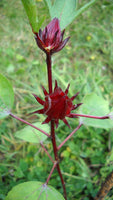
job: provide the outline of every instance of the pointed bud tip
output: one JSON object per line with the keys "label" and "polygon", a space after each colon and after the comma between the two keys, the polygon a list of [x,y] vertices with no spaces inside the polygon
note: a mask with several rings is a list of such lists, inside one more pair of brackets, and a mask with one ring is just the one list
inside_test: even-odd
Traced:
{"label": "pointed bud tip", "polygon": [[35,98],[39,97],[33,93],[32,94]]}
{"label": "pointed bud tip", "polygon": [[67,95],[69,90],[70,84],[71,83],[69,83],[65,91],[66,96]]}

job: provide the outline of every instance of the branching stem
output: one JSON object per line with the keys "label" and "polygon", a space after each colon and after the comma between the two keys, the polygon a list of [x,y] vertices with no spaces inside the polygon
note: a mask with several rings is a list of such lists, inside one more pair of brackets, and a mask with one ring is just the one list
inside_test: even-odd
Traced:
{"label": "branching stem", "polygon": [[74,113],[71,115],[75,116],[80,117],[92,118],[97,119],[109,119],[109,116],[108,115],[104,116],[95,116],[84,114],[78,114]]}
{"label": "branching stem", "polygon": [[80,127],[83,125],[81,124],[79,124],[70,134],[58,147],[57,149],[59,150],[64,144],[68,141],[77,130],[81,128]]}
{"label": "branching stem", "polygon": [[53,172],[56,167],[57,163],[57,161],[55,161],[49,175],[46,181],[46,183],[47,185],[49,181]]}
{"label": "branching stem", "polygon": [[10,116],[28,125],[41,132],[50,138],[51,136],[47,133],[41,129],[26,121],[18,117],[11,113],[10,112]]}
{"label": "branching stem", "polygon": [[47,150],[44,146],[42,142],[41,143],[40,142],[41,146],[50,159],[52,162],[53,164],[54,162],[54,161],[52,157],[50,155]]}

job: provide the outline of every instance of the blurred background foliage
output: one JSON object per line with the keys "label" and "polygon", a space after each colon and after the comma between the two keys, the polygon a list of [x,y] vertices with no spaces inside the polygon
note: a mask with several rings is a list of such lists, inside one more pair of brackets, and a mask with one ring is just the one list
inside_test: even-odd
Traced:
{"label": "blurred background foliage", "polygon": [[[94,92],[108,100],[111,108],[113,105],[113,55],[113,39],[112,34],[113,16],[112,12],[113,8],[113,4],[112,0],[98,0],[95,4],[86,11],[68,26],[65,33],[65,37],[71,36],[67,46],[59,53],[53,56],[53,77],[58,80],[59,85],[65,89],[68,83],[71,83],[69,94],[71,96],[80,91],[79,95],[75,102],[82,102],[83,97],[90,92]],[[45,55],[38,49],[25,12],[20,0],[0,0],[0,72],[4,75],[12,82],[15,94],[15,104],[13,110],[18,116],[27,120],[32,123],[37,121],[42,122],[44,116],[32,116],[28,114],[37,109],[39,106],[31,94],[35,93],[43,98],[43,93],[40,85],[43,84],[47,89],[47,79],[46,72]],[[60,154],[62,172],[65,178],[68,198],[72,200],[91,200],[96,194],[99,189],[102,182],[113,169],[113,130],[107,130],[89,127],[82,127],[65,145],[61,150],[61,156]],[[45,181],[49,173],[52,164],[49,159],[45,154],[40,145],[29,143],[16,139],[14,133],[18,130],[25,126],[14,119],[8,118],[0,121],[0,199],[4,200],[7,193],[13,186],[22,182],[32,180]],[[78,122],[76,119],[70,119],[71,129],[67,127],[61,122],[56,132],[57,142],[58,144],[77,126]],[[42,27],[44,27],[50,20],[47,7],[43,0],[37,0],[38,16],[40,20],[44,20]],[[49,183],[61,192],[62,190],[60,180],[55,170]],[[50,141],[48,139],[45,145],[51,155],[53,155]],[[105,199],[112,199],[113,191],[110,191],[109,196]],[[83,1],[79,0],[79,5],[89,1],[87,0]]]}

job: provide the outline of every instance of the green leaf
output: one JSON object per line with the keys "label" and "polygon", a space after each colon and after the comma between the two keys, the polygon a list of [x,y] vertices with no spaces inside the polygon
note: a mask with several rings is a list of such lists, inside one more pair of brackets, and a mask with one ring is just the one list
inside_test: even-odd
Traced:
{"label": "green leaf", "polygon": [[51,0],[44,0],[47,5],[49,9],[50,12],[52,5],[51,4]]}
{"label": "green leaf", "polygon": [[[47,136],[42,133],[39,131],[35,129],[30,126],[27,126],[22,129],[16,132],[15,135],[17,138],[24,140],[28,142],[37,143],[39,143],[47,139]],[[43,125],[38,122],[36,123],[32,124],[39,128],[47,132],[49,132],[49,128],[48,124],[45,124]]]}
{"label": "green leaf", "polygon": [[55,0],[53,5],[52,5],[50,0],[45,0],[47,4],[49,9],[50,15],[52,19],[56,17],[59,19],[60,19],[60,24],[61,30],[62,30],[71,23],[74,19],[75,18],[80,14],[86,9],[94,3],[95,3],[96,0],[93,0],[86,4],[78,10],[77,9],[77,0],[61,0],[63,1],[59,0]]}
{"label": "green leaf", "polygon": [[[80,114],[86,114],[98,116],[104,116],[109,114],[110,112],[109,108],[109,104],[108,101],[99,96],[98,96],[94,93],[90,93],[92,94],[89,94],[84,97],[83,104],[80,109]],[[88,126],[99,127],[97,128],[102,128],[106,129],[111,128],[113,127],[113,121],[109,119],[96,119],[86,118],[80,117],[80,121],[84,122],[82,123]]]}
{"label": "green leaf", "polygon": [[55,189],[51,186],[49,186],[37,181],[30,181],[28,182],[22,183],[16,186],[10,191],[5,199],[6,200],[23,200],[27,199],[28,200],[65,200],[63,196]]}
{"label": "green leaf", "polygon": [[14,101],[14,94],[12,86],[10,82],[1,74],[0,75],[0,119],[1,119],[9,115],[9,111],[10,111],[13,105]]}
{"label": "green leaf", "polygon": [[[61,0],[63,1],[59,0],[55,0],[53,6],[48,5],[50,6],[49,7],[50,15],[52,19],[56,17],[60,19],[60,25],[61,29],[63,29],[70,23],[71,23],[74,13],[75,15],[76,4],[76,0]],[[47,1],[49,0],[45,0]]]}
{"label": "green leaf", "polygon": [[23,4],[27,15],[29,20],[30,25],[31,25],[34,32],[38,32],[38,31],[40,27],[38,26],[38,22],[37,9],[35,0],[21,0]]}

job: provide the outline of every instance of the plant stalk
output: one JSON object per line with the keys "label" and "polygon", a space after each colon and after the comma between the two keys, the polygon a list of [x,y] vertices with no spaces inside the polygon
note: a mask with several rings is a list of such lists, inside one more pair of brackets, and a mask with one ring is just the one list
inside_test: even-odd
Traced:
{"label": "plant stalk", "polygon": [[42,142],[41,143],[40,142],[41,146],[50,159],[52,162],[53,164],[54,162],[54,161],[50,155],[47,150],[44,146]]}
{"label": "plant stalk", "polygon": [[54,120],[52,120],[51,123],[51,134],[53,149],[55,158],[55,162],[56,160],[58,162],[56,166],[58,173],[60,177],[63,189],[64,195],[65,200],[67,200],[67,196],[66,192],[65,183],[61,172],[59,164],[58,149],[56,143],[55,131]]}
{"label": "plant stalk", "polygon": [[59,150],[64,144],[68,141],[77,130],[81,128],[80,127],[83,125],[81,124],[80,124],[69,134],[71,135],[67,136],[67,138],[59,145],[57,149]]}
{"label": "plant stalk", "polygon": [[49,175],[46,181],[46,183],[47,185],[49,181],[54,170],[56,168],[57,162],[55,161]]}
{"label": "plant stalk", "polygon": [[[55,125],[54,120],[51,120],[51,137],[52,143],[54,154],[55,160],[57,164],[55,166],[56,167],[61,180],[62,185],[63,189],[64,195],[65,200],[67,200],[67,196],[66,192],[65,183],[63,179],[63,177],[60,169],[59,162],[58,151],[56,143],[55,130]],[[48,76],[48,80],[49,94],[53,93],[52,92],[52,66],[51,57],[51,53],[46,53],[46,58],[47,68]],[[51,174],[51,172],[50,171],[50,175],[53,173],[54,169]],[[52,167],[54,168],[54,166]]]}
{"label": "plant stalk", "polygon": [[108,115],[104,116],[95,116],[84,114],[78,114],[74,113],[71,115],[79,117],[84,117],[98,119],[109,119],[109,116]]}
{"label": "plant stalk", "polygon": [[48,84],[49,90],[49,94],[52,93],[52,69],[51,64],[52,66],[51,58],[51,54],[49,53],[47,53],[46,56],[47,69],[48,75]]}
{"label": "plant stalk", "polygon": [[16,116],[12,113],[10,113],[10,116],[28,125],[41,132],[50,138],[51,136],[47,133],[41,129],[26,121]]}

